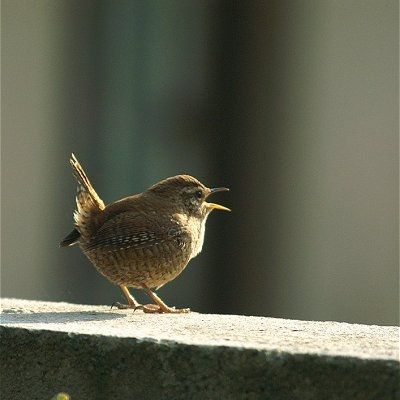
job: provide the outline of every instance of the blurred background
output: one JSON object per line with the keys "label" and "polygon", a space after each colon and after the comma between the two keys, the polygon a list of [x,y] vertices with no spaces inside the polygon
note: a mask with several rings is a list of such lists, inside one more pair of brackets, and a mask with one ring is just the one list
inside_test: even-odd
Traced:
{"label": "blurred background", "polygon": [[209,1],[3,0],[1,4],[2,130],[1,158],[2,194],[2,233],[1,296],[107,305],[123,300],[120,290],[98,274],[78,248],[58,249],[58,243],[72,228],[75,186],[67,160],[72,150],[81,161],[101,198],[107,203],[142,190],[164,177],[189,172],[209,186],[229,186],[232,192],[218,194],[212,199],[233,209],[232,214],[216,212],[209,218],[204,250],[177,279],[158,291],[161,297],[170,305],[189,307],[196,311],[381,324],[398,324],[399,313],[398,112],[398,2],[386,0],[323,0]]}

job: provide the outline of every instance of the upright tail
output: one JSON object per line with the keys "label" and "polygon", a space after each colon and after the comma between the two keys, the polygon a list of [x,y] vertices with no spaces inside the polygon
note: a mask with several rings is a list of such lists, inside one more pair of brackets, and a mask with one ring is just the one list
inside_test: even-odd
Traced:
{"label": "upright tail", "polygon": [[78,182],[76,200],[77,209],[74,212],[75,229],[60,242],[60,247],[70,246],[76,243],[82,235],[83,238],[90,236],[93,228],[95,215],[104,210],[105,206],[103,202],[95,191],[82,167],[74,154],[71,154],[70,163],[73,170],[73,174]]}

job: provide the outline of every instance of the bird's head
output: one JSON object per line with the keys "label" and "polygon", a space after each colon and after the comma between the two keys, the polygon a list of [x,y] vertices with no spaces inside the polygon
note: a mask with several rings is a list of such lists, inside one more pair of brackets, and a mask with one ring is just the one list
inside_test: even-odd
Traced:
{"label": "bird's head", "polygon": [[204,185],[194,177],[187,175],[178,175],[159,182],[148,189],[148,193],[158,197],[163,201],[167,201],[170,206],[177,207],[180,211],[192,216],[200,218],[204,218],[213,210],[231,211],[230,209],[218,204],[205,201],[213,193],[230,190],[228,188],[222,187],[210,189]]}

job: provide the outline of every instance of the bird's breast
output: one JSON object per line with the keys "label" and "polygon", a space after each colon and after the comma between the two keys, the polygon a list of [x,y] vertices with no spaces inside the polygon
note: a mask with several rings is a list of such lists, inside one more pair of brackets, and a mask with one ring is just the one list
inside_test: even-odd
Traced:
{"label": "bird's breast", "polygon": [[205,233],[205,229],[206,221],[207,217],[206,216],[203,220],[196,219],[191,222],[192,226],[191,227],[191,231],[193,232],[192,245],[192,249],[191,258],[193,258],[198,255],[201,251],[203,246]]}

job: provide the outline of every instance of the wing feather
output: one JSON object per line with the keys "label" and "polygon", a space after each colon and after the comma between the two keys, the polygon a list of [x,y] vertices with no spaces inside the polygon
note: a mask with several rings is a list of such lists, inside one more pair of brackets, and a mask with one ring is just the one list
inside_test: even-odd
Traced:
{"label": "wing feather", "polygon": [[187,232],[175,221],[157,216],[150,216],[135,212],[126,212],[120,214],[109,220],[101,227],[85,246],[85,250],[89,251],[101,248],[106,248],[109,250],[120,250],[126,248],[134,248],[138,249],[149,248],[156,245],[170,241],[174,241],[178,244],[183,242],[183,238]]}

